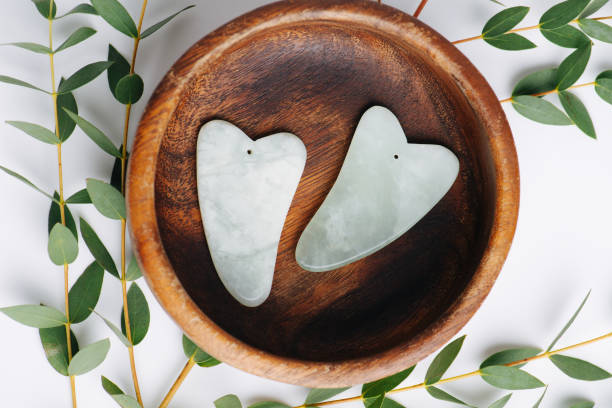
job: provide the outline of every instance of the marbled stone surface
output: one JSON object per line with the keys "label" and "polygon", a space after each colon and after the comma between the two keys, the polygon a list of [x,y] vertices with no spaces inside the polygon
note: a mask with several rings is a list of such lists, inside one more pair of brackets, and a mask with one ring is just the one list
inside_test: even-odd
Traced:
{"label": "marbled stone surface", "polygon": [[328,195],[300,237],[296,250],[296,260],[301,267],[312,272],[329,271],[348,264],[369,255],[382,248],[402,235],[428,213],[450,189],[458,175],[459,161],[453,153],[443,146],[412,144],[408,143],[399,121],[391,111],[381,106],[375,106],[365,112],[358,125],[339,175]]}
{"label": "marbled stone surface", "polygon": [[262,304],[270,294],[280,237],[288,211],[302,174],[306,160],[306,148],[298,137],[289,133],[278,133],[254,141],[238,128],[230,123],[218,119],[207,123],[201,128],[197,143],[197,177],[198,195],[207,243],[218,275],[229,292],[242,304],[253,307]]}

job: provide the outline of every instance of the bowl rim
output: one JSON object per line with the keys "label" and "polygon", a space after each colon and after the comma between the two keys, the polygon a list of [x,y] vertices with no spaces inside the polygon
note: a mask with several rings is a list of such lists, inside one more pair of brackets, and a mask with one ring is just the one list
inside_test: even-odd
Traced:
{"label": "bowl rim", "polygon": [[[336,387],[364,383],[393,374],[423,359],[449,341],[469,320],[478,309],[494,284],[509,251],[516,226],[519,203],[519,167],[513,137],[503,109],[487,81],[463,54],[445,38],[418,20],[392,7],[368,0],[286,0],[263,6],[233,20],[198,41],[176,62],[161,81],[150,100],[140,121],[129,162],[127,177],[127,204],[130,232],[137,259],[151,290],[165,310],[194,342],[221,361],[253,374],[283,382],[311,387]],[[451,74],[480,120],[486,135],[495,167],[495,191],[494,212],[490,235],[481,260],[473,276],[461,294],[443,315],[411,340],[376,354],[347,360],[329,361],[307,361],[278,356],[253,347],[227,333],[201,311],[179,281],[165,252],[158,227],[155,206],[155,184],[157,157],[166,128],[183,91],[200,67],[220,56],[232,46],[252,35],[275,27],[319,21],[373,28],[410,45]]]}

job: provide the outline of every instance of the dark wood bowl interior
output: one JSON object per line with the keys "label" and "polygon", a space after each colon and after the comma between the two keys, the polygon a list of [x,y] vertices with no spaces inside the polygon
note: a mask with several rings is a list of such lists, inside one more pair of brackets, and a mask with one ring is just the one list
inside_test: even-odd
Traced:
{"label": "dark wood bowl interior", "polygon": [[[163,248],[182,286],[201,311],[225,332],[247,345],[279,357],[305,361],[329,362],[361,359],[409,344],[444,317],[472,279],[487,248],[494,223],[496,199],[496,167],[487,132],[453,75],[418,49],[376,30],[326,21],[315,21],[290,24],[263,30],[235,44],[191,78],[170,118],[160,146],[155,176],[155,211]],[[449,147],[460,159],[460,173],[450,192],[428,215],[399,239],[378,252],[352,264],[327,273],[311,273],[301,269],[295,261],[295,249],[298,238],[334,183],[361,115],[372,105],[385,105],[397,115],[410,143],[432,143]],[[255,139],[280,131],[295,133],[305,143],[308,155],[306,166],[282,232],[271,295],[260,308],[241,307],[225,290],[216,273],[206,243],[196,191],[196,142],[200,126],[213,118],[230,121]]]}

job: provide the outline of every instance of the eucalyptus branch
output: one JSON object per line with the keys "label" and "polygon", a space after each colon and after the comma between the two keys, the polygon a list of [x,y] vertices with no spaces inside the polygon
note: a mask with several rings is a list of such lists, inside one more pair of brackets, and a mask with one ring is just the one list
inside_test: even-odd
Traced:
{"label": "eucalyptus branch", "polygon": [[428,1],[429,0],[421,0],[421,1],[413,15],[417,19],[426,5]]}
{"label": "eucalyptus branch", "polygon": [[[546,91],[530,94],[530,96],[539,97],[551,94],[559,93],[560,92],[557,88],[552,90]],[[567,90],[593,86],[597,86],[595,81],[591,82],[578,84],[568,87]],[[502,103],[505,103],[512,102],[514,98],[515,97],[507,97],[509,98],[502,99],[498,102]]]}
{"label": "eucalyptus branch", "polygon": [[160,404],[159,408],[166,408],[169,404],[176,393],[193,367],[196,363],[192,355],[188,360],[181,372]]}

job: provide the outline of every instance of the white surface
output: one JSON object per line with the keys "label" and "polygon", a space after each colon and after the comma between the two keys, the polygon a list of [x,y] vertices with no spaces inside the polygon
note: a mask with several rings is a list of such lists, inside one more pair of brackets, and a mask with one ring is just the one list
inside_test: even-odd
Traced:
{"label": "white surface", "polygon": [[254,141],[237,127],[227,121],[213,120],[203,125],[199,133],[197,145],[197,183],[199,202],[207,243],[218,275],[228,291],[243,305],[251,307],[258,306],[266,300],[271,290],[279,242],[285,219],[299,182],[306,162],[306,148],[298,137],[289,133],[277,133]]}
{"label": "white surface", "polygon": [[[463,350],[448,374],[453,375],[473,370],[489,353],[505,346],[526,345],[547,346],[590,287],[595,290],[582,315],[559,345],[571,344],[612,330],[612,158],[612,108],[598,99],[591,88],[575,91],[590,109],[600,138],[593,142],[574,127],[559,128],[536,124],[520,117],[509,105],[505,108],[515,136],[521,168],[521,208],[516,239],[501,276],[481,309],[461,332],[469,334]],[[1,175],[0,226],[0,305],[43,302],[60,307],[62,303],[62,272],[46,256],[48,200],[14,180]],[[68,381],[53,370],[44,359],[36,331],[0,316],[0,377],[1,405],[8,407],[69,407]],[[53,189],[56,184],[55,151],[3,123],[7,120],[28,120],[51,126],[50,98],[28,90],[2,85],[0,89],[0,163],[22,172],[44,188]],[[138,119],[157,82],[177,58],[197,39],[228,20],[268,1],[262,0],[202,1],[179,20],[143,43],[137,67],[147,82],[143,101],[136,106],[134,118]],[[195,368],[171,404],[177,408],[211,407],[213,400],[227,393],[236,393],[246,404],[272,397],[296,405],[302,402],[306,389],[263,380],[225,365],[209,369]],[[144,284],[153,314],[149,335],[135,351],[146,407],[156,407],[185,362],[180,345],[180,331],[158,305]],[[570,51],[547,43],[536,31],[525,34],[542,47],[533,50],[514,53],[498,50],[478,41],[459,46],[483,73],[501,99],[507,97],[518,78],[536,69],[557,65]],[[93,319],[75,329],[83,345],[107,336],[113,338],[109,358],[95,371],[76,380],[80,406],[91,408],[115,406],[99,387],[99,376],[104,373],[124,389],[130,389],[127,351],[98,320]],[[430,0],[421,18],[452,40],[477,35],[487,18],[500,9],[489,0]],[[56,31],[58,40],[69,34],[78,22],[101,30],[87,43],[57,56],[58,74],[68,75],[85,62],[105,59],[108,41],[128,55],[132,42],[93,16],[77,16],[60,22]],[[568,399],[583,395],[598,402],[598,407],[612,407],[611,382],[586,383],[568,379],[544,360],[527,367],[551,386],[543,407],[566,407]],[[84,187],[84,177],[106,178],[113,162],[77,130],[64,148],[66,188],[70,193]],[[0,41],[46,41],[46,23],[28,1],[5,1],[0,16]],[[83,116],[103,126],[118,144],[124,108],[111,98],[104,77],[76,93]],[[0,48],[0,72],[48,86],[47,58],[5,47]],[[503,394],[475,378],[447,385],[447,389],[468,401],[482,406]],[[102,218],[93,208],[74,207],[74,212],[89,219],[115,256],[118,252],[119,223]],[[118,320],[120,312],[120,284],[107,276],[98,308],[101,313]],[[591,81],[598,72],[612,67],[611,46],[597,42],[589,68],[580,81]],[[573,352],[612,370],[611,341]],[[145,27],[191,2],[184,0],[173,2],[152,0]],[[421,389],[396,396],[409,407],[441,407],[450,405],[430,399]],[[508,5],[530,4],[534,10],[522,24],[533,25],[553,0],[523,2],[507,0]],[[516,391],[509,408],[532,407],[540,391]],[[72,270],[81,271],[92,260],[81,240],[81,255]],[[411,13],[416,8],[417,0],[389,0],[392,5]],[[406,383],[421,382],[427,361],[415,371]],[[124,1],[133,15],[137,15],[140,0]],[[76,0],[61,0],[60,12],[77,4]],[[597,15],[612,15],[612,5],[607,5]]]}
{"label": "white surface", "polygon": [[296,260],[301,267],[312,272],[321,272],[333,270],[369,255],[384,247],[402,235],[428,213],[448,191],[457,177],[460,163],[453,152],[443,146],[409,143],[398,119],[389,109],[376,105],[365,112],[359,122],[337,179],[327,196],[301,235],[296,248]]}

